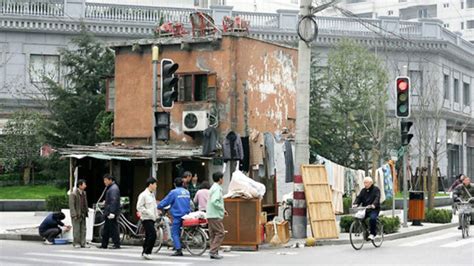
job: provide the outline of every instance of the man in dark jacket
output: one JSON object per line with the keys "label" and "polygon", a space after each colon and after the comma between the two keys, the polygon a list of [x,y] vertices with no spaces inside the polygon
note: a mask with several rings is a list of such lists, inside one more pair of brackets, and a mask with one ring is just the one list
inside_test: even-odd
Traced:
{"label": "man in dark jacket", "polygon": [[40,236],[44,238],[45,240],[44,244],[48,244],[49,245],[53,244],[54,240],[62,231],[66,232],[70,230],[71,226],[65,226],[63,222],[61,221],[65,219],[65,214],[61,212],[56,212],[48,215],[39,226],[39,232]]}
{"label": "man in dark jacket", "polygon": [[73,246],[77,248],[83,248],[90,247],[86,245],[86,217],[88,217],[88,210],[87,195],[85,190],[87,186],[85,179],[79,179],[77,182],[77,187],[74,191],[70,193],[69,198],[69,205],[72,223],[73,225]]}
{"label": "man in dark jacket", "polygon": [[[453,198],[455,203],[463,201],[470,201],[472,207],[474,207],[474,200],[473,200],[469,200],[473,197],[474,197],[474,187],[471,183],[469,177],[465,177],[462,182],[462,184],[458,185],[454,190],[453,194]],[[471,209],[471,220],[473,216],[474,218],[474,208]],[[459,224],[460,226],[461,224],[461,215],[457,215],[459,216]],[[459,226],[458,229],[463,229]]]}
{"label": "man in dark jacket", "polygon": [[106,173],[103,178],[104,183],[107,188],[105,196],[105,206],[104,213],[105,221],[103,233],[102,238],[102,243],[100,248],[106,249],[108,245],[109,239],[111,236],[114,244],[113,249],[120,249],[120,240],[119,235],[118,224],[117,220],[120,213],[120,191],[118,186],[115,182],[114,177]]}
{"label": "man in dark jacket", "polygon": [[353,207],[358,207],[356,206],[362,205],[363,207],[367,207],[366,214],[365,218],[369,217],[370,232],[369,239],[372,240],[375,238],[376,232],[376,228],[377,218],[379,214],[380,208],[380,192],[379,188],[373,185],[373,179],[367,176],[364,180],[364,188],[360,192],[355,201]]}

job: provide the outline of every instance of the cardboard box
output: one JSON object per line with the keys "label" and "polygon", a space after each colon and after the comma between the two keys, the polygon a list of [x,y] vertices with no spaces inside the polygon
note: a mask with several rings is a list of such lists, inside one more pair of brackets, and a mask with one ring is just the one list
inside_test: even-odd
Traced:
{"label": "cardboard box", "polygon": [[[276,223],[278,237],[283,244],[288,243],[291,237],[289,231],[289,225],[287,221],[284,221],[280,223]],[[274,226],[272,220],[271,222],[267,222],[265,225],[265,232],[266,234],[265,238],[265,242],[270,242],[274,235]]]}
{"label": "cardboard box", "polygon": [[261,212],[260,217],[260,224],[261,224],[263,225],[267,223],[267,212]]}

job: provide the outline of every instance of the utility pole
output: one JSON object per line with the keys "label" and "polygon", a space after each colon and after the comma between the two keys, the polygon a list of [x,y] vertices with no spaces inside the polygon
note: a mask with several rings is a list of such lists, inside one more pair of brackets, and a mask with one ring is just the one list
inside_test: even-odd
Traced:
{"label": "utility pole", "polygon": [[[294,198],[293,204],[292,231],[293,237],[298,238],[306,238],[307,225],[306,210],[306,202],[301,173],[301,165],[309,163],[309,110],[310,88],[310,74],[311,52],[310,43],[300,39],[298,45],[298,69],[296,99],[296,120],[295,153]],[[301,0],[300,12],[300,24],[307,23],[301,19],[305,16],[311,15],[311,6],[312,0]],[[308,36],[312,27],[304,25],[297,30],[303,30],[300,35]]]}
{"label": "utility pole", "polygon": [[155,113],[157,109],[157,69],[159,53],[159,48],[155,44],[152,48],[153,79],[153,84],[152,88],[153,88],[152,111],[152,177],[157,180],[157,165],[156,160],[157,162],[156,153],[156,135],[155,131],[156,123]]}

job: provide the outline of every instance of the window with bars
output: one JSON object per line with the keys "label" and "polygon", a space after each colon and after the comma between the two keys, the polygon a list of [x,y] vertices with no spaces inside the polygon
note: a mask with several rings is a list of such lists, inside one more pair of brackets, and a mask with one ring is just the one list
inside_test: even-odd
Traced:
{"label": "window with bars", "polygon": [[216,75],[213,73],[185,73],[179,74],[178,91],[178,101],[185,102],[210,101],[216,101]]}
{"label": "window with bars", "polygon": [[29,67],[30,81],[32,83],[40,83],[44,82],[44,78],[48,78],[56,82],[60,82],[60,59],[59,55],[45,55],[31,54],[30,57]]}
{"label": "window with bars", "polygon": [[445,73],[443,81],[444,95],[444,99],[449,100],[450,98],[450,91],[449,82],[450,78],[449,80],[449,75],[446,75]]}
{"label": "window with bars", "polygon": [[471,84],[463,82],[463,105],[466,106],[470,106],[471,102],[470,89],[470,85]]}
{"label": "window with bars", "polygon": [[454,78],[453,86],[453,90],[454,102],[459,103],[459,80],[456,78]]}

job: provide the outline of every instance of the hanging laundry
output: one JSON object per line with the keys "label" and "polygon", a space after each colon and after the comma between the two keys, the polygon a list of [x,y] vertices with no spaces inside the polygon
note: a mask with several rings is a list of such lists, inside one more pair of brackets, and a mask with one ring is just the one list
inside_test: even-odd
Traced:
{"label": "hanging laundry", "polygon": [[386,164],[382,166],[382,167],[384,175],[384,190],[386,198],[393,198],[393,180],[391,172],[391,169],[389,164]]}
{"label": "hanging laundry", "polygon": [[235,133],[234,131],[230,131],[225,138],[223,148],[223,160],[227,161],[230,160],[242,160],[244,156],[243,155],[243,148],[241,139],[239,134]]}
{"label": "hanging laundry", "polygon": [[250,161],[249,142],[249,138],[248,136],[246,137],[241,137],[241,139],[243,150],[243,158],[240,162],[240,169],[242,172],[246,172],[249,173],[250,171]]}
{"label": "hanging laundry", "polygon": [[259,165],[263,165],[264,149],[264,138],[262,133],[261,133],[257,130],[253,129],[250,134],[249,138],[250,152],[250,163],[252,166]]}
{"label": "hanging laundry", "polygon": [[364,187],[363,181],[366,175],[364,170],[357,170],[356,172],[356,176],[354,184],[354,190],[352,194],[352,202],[354,202],[357,196]]}
{"label": "hanging laundry", "polygon": [[292,146],[291,142],[287,140],[285,143],[284,149],[285,155],[286,174],[285,181],[288,182],[293,182],[294,170],[293,155]]}
{"label": "hanging laundry", "polygon": [[395,194],[399,191],[398,186],[398,181],[397,172],[395,166],[395,161],[391,160],[389,160],[388,163],[390,167],[393,180],[392,185],[393,183],[393,194]]}
{"label": "hanging laundry", "polygon": [[383,203],[385,200],[386,199],[384,185],[384,175],[382,167],[381,167],[376,170],[376,175],[374,179],[374,182],[376,186],[380,189],[380,203]]}
{"label": "hanging laundry", "polygon": [[336,214],[340,214],[343,213],[343,205],[344,183],[344,167],[340,165],[334,164],[333,163],[334,184],[332,188],[333,194],[333,207]]}
{"label": "hanging laundry", "polygon": [[203,141],[202,148],[203,146],[202,154],[206,156],[215,154],[217,150],[218,140],[218,134],[216,128],[212,127],[210,127],[203,131]]}
{"label": "hanging laundry", "polygon": [[275,153],[274,148],[275,144],[274,138],[272,134],[268,132],[267,132],[265,133],[264,134],[265,154],[265,165],[269,176],[273,176],[275,173],[275,166],[274,159],[275,161],[274,155]]}

